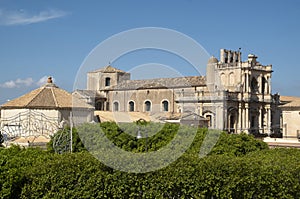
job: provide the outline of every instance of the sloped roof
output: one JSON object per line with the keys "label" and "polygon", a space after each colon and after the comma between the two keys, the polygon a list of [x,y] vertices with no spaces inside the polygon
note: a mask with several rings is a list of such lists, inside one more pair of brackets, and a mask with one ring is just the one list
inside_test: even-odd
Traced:
{"label": "sloped roof", "polygon": [[76,108],[93,109],[93,107],[79,99],[72,97],[72,95],[66,91],[57,87],[54,83],[48,83],[43,86],[28,93],[20,97],[10,101],[6,103],[1,106],[2,109],[19,108],[42,109],[67,109]]}
{"label": "sloped roof", "polygon": [[166,78],[147,79],[143,80],[126,80],[121,82],[116,86],[113,87],[113,89],[139,89],[156,88],[160,88],[164,87],[166,88],[183,87],[198,86],[202,86],[206,85],[206,81],[204,76],[190,76],[186,77]]}
{"label": "sloped roof", "polygon": [[211,56],[208,61],[208,64],[213,64],[218,63],[218,59],[216,57],[212,56]]}
{"label": "sloped roof", "polygon": [[300,107],[300,97],[290,96],[280,96],[280,101],[284,104],[282,105],[280,106],[282,107]]}
{"label": "sloped roof", "polygon": [[110,65],[107,66],[103,68],[99,69],[98,69],[94,71],[88,72],[91,73],[95,73],[99,72],[106,73],[117,73],[115,72],[120,73],[126,73],[125,71],[115,68]]}
{"label": "sloped roof", "polygon": [[82,96],[86,97],[90,97],[94,98],[96,97],[105,98],[105,96],[101,93],[95,90],[80,90],[78,89],[74,91],[73,94],[77,94],[76,93]]}
{"label": "sloped roof", "polygon": [[22,137],[17,137],[14,141],[13,139],[13,143],[29,143],[27,142],[34,143],[46,143],[50,141],[50,139],[42,135],[38,136],[34,136]]}
{"label": "sloped roof", "polygon": [[199,121],[200,120],[207,121],[209,120],[204,117],[195,113],[191,112],[187,112],[183,114],[181,120],[195,120]]}
{"label": "sloped roof", "polygon": [[148,113],[138,112],[119,112],[101,111],[95,111],[94,114],[99,116],[102,123],[103,122],[108,121],[125,122],[131,122],[136,121],[140,119],[143,119],[147,121],[151,121],[151,118]]}

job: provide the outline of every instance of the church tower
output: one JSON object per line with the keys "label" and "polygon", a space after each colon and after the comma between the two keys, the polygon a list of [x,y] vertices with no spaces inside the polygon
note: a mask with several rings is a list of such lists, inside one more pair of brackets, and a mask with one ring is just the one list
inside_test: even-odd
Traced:
{"label": "church tower", "polygon": [[223,49],[220,49],[220,62],[215,58],[210,58],[210,59],[207,65],[207,86],[211,92],[217,92],[224,91],[224,117],[225,115],[224,129],[234,133],[247,132],[255,134],[262,133],[270,133],[271,129],[271,106],[272,102],[271,87],[271,81],[272,65],[262,65],[257,60],[257,56],[250,54],[245,62],[241,61],[241,52]]}

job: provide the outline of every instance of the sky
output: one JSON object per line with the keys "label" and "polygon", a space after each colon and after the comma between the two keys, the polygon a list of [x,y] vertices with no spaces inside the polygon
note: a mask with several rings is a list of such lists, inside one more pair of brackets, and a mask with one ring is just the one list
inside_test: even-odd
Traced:
{"label": "sky", "polygon": [[[272,81],[272,92],[284,95],[300,96],[299,76],[300,72],[299,56],[300,50],[300,1],[294,0],[279,1],[261,0],[244,1],[240,0],[166,0],[162,1],[156,0],[127,0],[93,1],[29,0],[25,1],[7,0],[0,0],[0,104],[20,96],[44,84],[48,76],[52,76],[59,87],[71,92],[77,88],[74,84],[78,78],[78,73],[92,69],[101,68],[110,63],[115,67],[127,71],[136,71],[145,69],[158,77],[180,74],[185,75],[203,75],[205,66],[201,65],[199,70],[194,70],[190,62],[175,54],[163,50],[151,49],[136,50],[121,55],[116,59],[104,54],[97,54],[99,61],[85,70],[81,70],[91,54],[101,44],[114,36],[127,31],[152,27],[174,31],[192,39],[200,45],[209,56],[213,55],[219,59],[219,52],[221,48],[236,50],[241,49],[243,60],[246,60],[249,53],[257,55],[260,63],[264,65],[272,64],[273,68]],[[105,47],[109,51],[115,51],[113,47]],[[137,79],[143,77],[138,75],[132,76]]]}

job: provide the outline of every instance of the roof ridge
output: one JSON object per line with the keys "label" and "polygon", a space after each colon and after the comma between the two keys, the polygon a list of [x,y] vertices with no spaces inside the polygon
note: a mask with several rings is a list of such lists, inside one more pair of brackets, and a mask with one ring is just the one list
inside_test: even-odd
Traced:
{"label": "roof ridge", "polygon": [[40,90],[28,103],[24,106],[27,107],[37,98],[37,97],[44,89],[46,87],[41,87],[37,89],[41,89]]}
{"label": "roof ridge", "polygon": [[56,96],[52,88],[50,88],[51,90],[51,94],[52,92],[53,97],[56,107],[59,107],[59,105],[57,101]]}
{"label": "roof ridge", "polygon": [[64,94],[69,96],[70,98],[71,96],[71,108],[73,108],[73,102],[74,104],[73,100],[73,96],[72,93],[70,93],[67,91],[63,89],[57,89],[60,91],[64,93]]}

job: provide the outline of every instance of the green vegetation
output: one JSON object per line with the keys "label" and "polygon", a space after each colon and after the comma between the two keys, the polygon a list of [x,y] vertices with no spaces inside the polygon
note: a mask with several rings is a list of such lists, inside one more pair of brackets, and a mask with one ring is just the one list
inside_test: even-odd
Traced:
{"label": "green vegetation", "polygon": [[[66,153],[59,154],[52,148],[53,144],[48,144],[49,150],[45,151],[36,148],[22,149],[16,146],[6,149],[0,147],[0,198],[300,198],[300,150],[294,149],[268,149],[266,144],[245,134],[237,135],[230,135],[217,132],[208,132],[207,129],[198,129],[195,139],[187,151],[177,160],[165,168],[152,172],[142,174],[128,173],[115,170],[104,165],[83,148],[83,144],[92,141],[97,144],[97,135],[87,141],[79,139],[78,132],[74,128],[73,135],[73,153]],[[148,124],[139,128],[143,138],[137,139],[137,126],[132,124],[125,124],[120,127],[114,123],[101,123],[101,127],[106,136],[118,146],[124,150],[139,153],[158,150],[168,143],[175,137],[178,130],[178,125],[167,124],[162,127],[158,124]],[[214,136],[220,136],[219,140],[211,152],[205,158],[199,158],[199,152],[203,141],[208,133]],[[97,128],[100,124],[89,124],[82,127],[87,130],[87,134]],[[57,133],[62,135],[62,144],[67,142],[69,133],[66,131]],[[184,127],[183,131],[187,133],[192,129]],[[150,137],[145,137],[146,133]]]}

